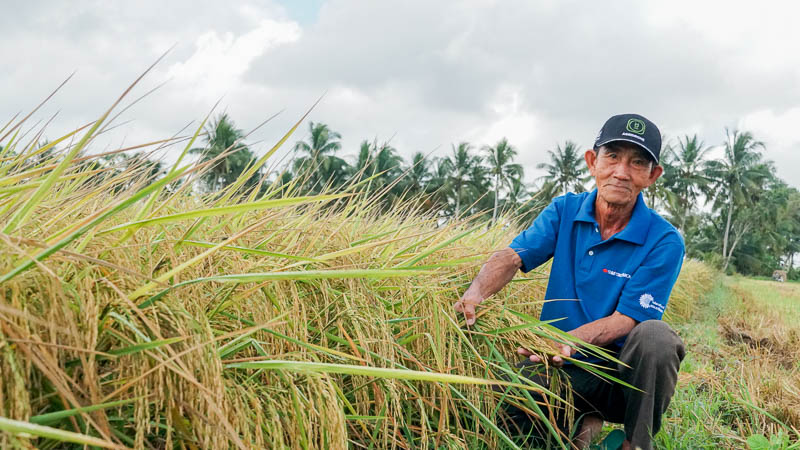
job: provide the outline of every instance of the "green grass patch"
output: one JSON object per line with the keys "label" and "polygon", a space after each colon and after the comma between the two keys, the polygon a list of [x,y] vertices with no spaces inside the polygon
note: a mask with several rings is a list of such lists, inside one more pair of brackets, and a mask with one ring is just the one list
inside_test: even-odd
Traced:
{"label": "green grass patch", "polygon": [[782,283],[771,280],[760,280],[744,278],[736,278],[736,284],[745,289],[751,293],[755,301],[760,307],[774,311],[781,315],[786,323],[791,323],[800,324],[800,283]]}

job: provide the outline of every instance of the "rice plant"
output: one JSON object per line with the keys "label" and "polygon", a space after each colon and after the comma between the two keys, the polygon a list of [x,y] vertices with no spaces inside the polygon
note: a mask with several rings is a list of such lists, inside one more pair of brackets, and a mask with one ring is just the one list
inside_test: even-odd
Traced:
{"label": "rice plant", "polygon": [[[519,229],[461,220],[444,223],[422,212],[411,198],[388,212],[356,185],[307,197],[297,193],[298,179],[288,184],[271,183],[267,176],[249,190],[243,186],[291,136],[297,124],[235,182],[220,192],[198,196],[191,187],[215,162],[192,162],[185,156],[203,130],[204,120],[192,135],[132,146],[115,153],[169,145],[182,150],[175,164],[160,178],[153,178],[147,167],[134,165],[121,170],[104,165],[91,147],[125,99],[125,94],[95,121],[45,145],[37,144],[43,129],[26,129],[26,117],[0,127],[0,242],[0,431],[0,446],[52,448],[65,445],[148,448],[478,448],[517,447],[513,439],[497,425],[501,399],[490,386],[509,383],[519,388],[515,401],[547,424],[548,413],[529,393],[536,392],[554,407],[570,408],[568,386],[539,386],[510,374],[519,344],[544,353],[552,351],[547,341],[571,338],[535,318],[544,295],[546,268],[519,279],[484,305],[477,327],[466,328],[452,306],[492,250],[504,248]],[[550,428],[563,449],[570,444]]]}

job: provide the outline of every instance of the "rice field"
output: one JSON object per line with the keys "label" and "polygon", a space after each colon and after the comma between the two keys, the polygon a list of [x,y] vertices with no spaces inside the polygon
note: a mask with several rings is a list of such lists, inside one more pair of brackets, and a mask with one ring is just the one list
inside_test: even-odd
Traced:
{"label": "rice field", "polygon": [[687,344],[687,357],[682,364],[678,387],[667,415],[666,424],[656,440],[660,448],[671,449],[697,448],[756,449],[779,449],[800,448],[800,354],[798,350],[800,323],[795,319],[800,310],[800,293],[791,284],[754,280],[738,277],[725,277],[717,280],[710,294],[698,303],[697,313],[691,320],[675,325]]}
{"label": "rice field", "polygon": [[[262,448],[330,448],[493,447],[515,444],[495,424],[498,405],[489,385],[516,384],[522,391],[519,401],[544,420],[546,415],[528,392],[544,392],[551,403],[568,403],[567,393],[521,380],[498,381],[519,344],[550,352],[545,338],[568,339],[563,333],[534,319],[543,295],[545,272],[533,273],[515,283],[487,305],[478,325],[467,330],[450,307],[491,251],[506,246],[515,229],[462,220],[446,224],[420,213],[412,200],[386,213],[373,194],[363,194],[358,185],[309,197],[296,194],[293,183],[277,185],[265,178],[250,191],[241,187],[291,135],[294,128],[236,181],[222,192],[200,197],[190,188],[215,160],[200,165],[185,158],[204,126],[181,142],[183,151],[164,177],[149,180],[147,167],[111,168],[90,150],[94,137],[106,127],[113,107],[93,123],[46,144],[38,145],[43,130],[33,130],[34,139],[13,119],[0,132],[0,215],[2,222],[0,265],[0,344],[1,446],[57,448],[67,442],[101,447]],[[163,145],[162,141],[115,151],[121,152]]]}
{"label": "rice field", "polygon": [[[491,252],[505,247],[518,231],[507,218],[492,226],[465,218],[445,223],[420,211],[413,198],[387,212],[357,184],[311,196],[297,194],[297,182],[280,185],[267,176],[251,190],[242,186],[292,135],[297,125],[234,183],[221,192],[200,196],[191,187],[214,161],[199,164],[185,157],[203,130],[203,121],[191,137],[131,146],[121,153],[173,144],[180,155],[164,177],[152,180],[146,167],[115,168],[103,165],[91,143],[109,124],[119,100],[96,121],[42,146],[38,141],[44,130],[24,127],[25,119],[9,121],[0,131],[0,346],[0,447],[5,448],[58,448],[86,446],[124,448],[517,448],[517,443],[497,426],[500,400],[491,385],[515,384],[520,395],[511,399],[547,423],[547,405],[569,409],[569,388],[563,385],[539,386],[513,375],[516,348],[521,345],[545,353],[552,351],[548,340],[570,340],[569,336],[537,320],[547,278],[547,267],[520,277],[482,307],[477,325],[468,328],[451,307]],[[666,317],[675,324],[695,324],[701,315],[697,301],[713,288],[715,275],[706,265],[690,261],[685,264]],[[559,448],[569,448],[568,438],[552,431]],[[754,430],[768,429],[775,422],[751,423]]]}

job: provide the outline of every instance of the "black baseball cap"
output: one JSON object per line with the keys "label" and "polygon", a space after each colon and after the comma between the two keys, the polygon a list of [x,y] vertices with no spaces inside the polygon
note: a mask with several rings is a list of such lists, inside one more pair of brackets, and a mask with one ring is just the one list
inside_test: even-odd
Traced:
{"label": "black baseball cap", "polygon": [[610,142],[617,141],[627,141],[638,145],[648,152],[655,160],[658,165],[662,141],[661,135],[660,131],[655,124],[643,116],[636,114],[622,114],[613,116],[606,121],[596,139],[593,147],[596,149]]}

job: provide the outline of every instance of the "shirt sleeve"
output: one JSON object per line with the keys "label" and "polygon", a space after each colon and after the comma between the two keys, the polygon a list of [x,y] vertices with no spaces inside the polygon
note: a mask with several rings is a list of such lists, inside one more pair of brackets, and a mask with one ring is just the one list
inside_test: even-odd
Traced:
{"label": "shirt sleeve", "polygon": [[561,216],[560,212],[563,208],[564,197],[557,197],[537,217],[529,228],[520,233],[509,246],[522,258],[522,265],[521,270],[526,273],[552,258],[554,253]]}
{"label": "shirt sleeve", "polygon": [[630,317],[639,322],[653,319],[660,320],[668,303],[669,296],[680,272],[684,254],[684,246],[679,237],[657,245],[646,257],[644,262],[632,275],[623,289],[618,302],[617,311]]}

